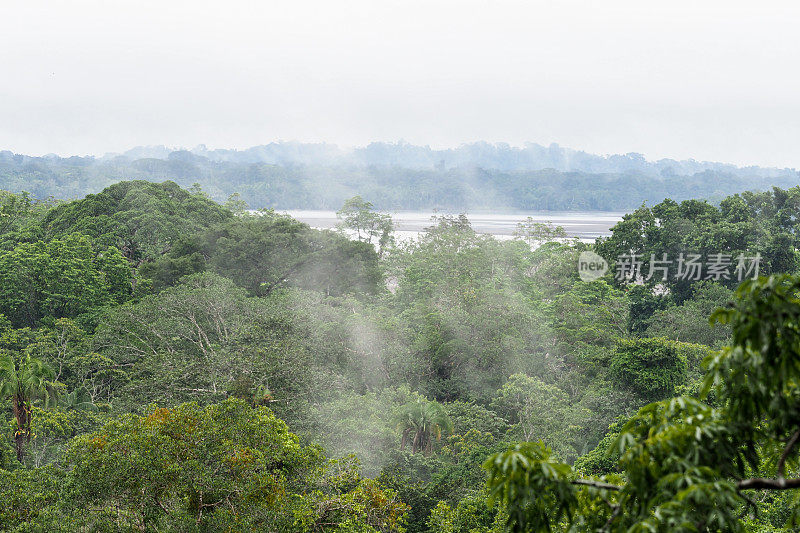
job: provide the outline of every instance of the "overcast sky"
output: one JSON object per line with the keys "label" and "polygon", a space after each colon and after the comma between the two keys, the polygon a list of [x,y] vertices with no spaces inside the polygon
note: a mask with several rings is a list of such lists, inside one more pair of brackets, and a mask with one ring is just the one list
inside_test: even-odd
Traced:
{"label": "overcast sky", "polygon": [[601,154],[639,152],[651,159],[671,157],[800,168],[800,2],[676,1],[426,1],[212,2],[130,1],[5,1],[0,4],[0,148],[31,154],[98,154],[152,144],[191,147],[204,142],[209,148],[241,148],[278,140],[325,141],[347,146],[398,140],[444,148],[481,139],[492,142],[558,144]]}

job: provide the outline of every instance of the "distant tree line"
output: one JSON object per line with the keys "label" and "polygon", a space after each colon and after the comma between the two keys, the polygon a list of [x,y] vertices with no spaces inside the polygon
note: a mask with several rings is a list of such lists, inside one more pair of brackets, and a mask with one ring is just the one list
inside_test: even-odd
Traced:
{"label": "distant tree line", "polygon": [[159,182],[169,179],[186,188],[196,183],[214,200],[222,202],[235,193],[252,208],[336,210],[350,197],[360,195],[380,210],[421,210],[472,211],[481,209],[555,211],[632,211],[644,202],[655,204],[668,197],[678,201],[697,197],[715,202],[733,193],[799,185],[800,179],[794,170],[750,168],[744,169],[724,165],[677,162],[646,163],[630,154],[614,164],[607,163],[613,158],[578,164],[564,161],[566,154],[511,164],[513,152],[493,152],[495,156],[451,158],[451,163],[425,164],[428,160],[395,148],[391,153],[369,158],[321,156],[313,152],[303,159],[301,154],[234,152],[234,156],[204,151],[137,150],[123,156],[101,158],[81,157],[30,157],[0,151],[0,189],[18,193],[25,190],[38,198],[56,197],[61,199],[80,198],[120,181],[135,179]]}

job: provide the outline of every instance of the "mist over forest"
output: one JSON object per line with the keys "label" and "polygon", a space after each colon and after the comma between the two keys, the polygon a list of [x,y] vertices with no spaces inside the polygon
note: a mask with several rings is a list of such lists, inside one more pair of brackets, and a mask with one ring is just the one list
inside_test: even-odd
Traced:
{"label": "mist over forest", "polygon": [[0,151],[0,188],[13,192],[26,191],[39,198],[77,199],[119,181],[140,179],[157,182],[171,180],[186,188],[196,183],[213,199],[222,202],[235,192],[252,208],[336,210],[348,198],[359,195],[371,201],[376,209],[387,211],[418,210],[511,212],[516,211],[627,211],[668,198],[678,201],[695,198],[718,202],[729,195],[748,190],[768,190],[774,186],[789,188],[800,183],[797,170],[740,166],[719,163],[665,159],[650,162],[640,154],[600,156],[557,146],[527,144],[521,147],[481,142],[443,150],[403,143],[373,143],[361,148],[345,149],[333,145],[280,142],[242,150],[208,149],[202,145],[190,150],[174,150],[161,146],[137,147],[126,152],[95,157],[29,156]]}
{"label": "mist over forest", "polygon": [[[800,515],[799,395],[800,367],[800,187],[733,194],[718,202],[667,199],[631,210],[604,236],[589,244],[570,237],[563,228],[527,218],[507,241],[476,233],[466,215],[436,215],[419,235],[402,242],[394,238],[393,218],[357,194],[341,203],[335,230],[319,230],[273,210],[254,211],[236,194],[220,205],[201,187],[131,179],[74,200],[35,197],[28,193],[0,192],[0,531],[271,531],[285,533],[525,533],[531,531],[723,531],[764,532],[794,530]],[[162,159],[140,159],[124,164],[217,165],[179,151]],[[107,162],[57,167],[99,172]],[[72,161],[43,158],[28,164],[33,167]],[[587,278],[587,260],[601,263]]]}

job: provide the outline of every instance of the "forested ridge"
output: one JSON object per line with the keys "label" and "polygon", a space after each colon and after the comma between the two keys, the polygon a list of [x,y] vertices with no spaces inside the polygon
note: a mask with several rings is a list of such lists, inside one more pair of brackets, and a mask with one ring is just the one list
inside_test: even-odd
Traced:
{"label": "forested ridge", "polygon": [[0,189],[18,193],[25,190],[40,198],[77,199],[120,181],[139,179],[157,182],[172,180],[187,189],[197,182],[214,200],[222,202],[236,192],[253,208],[336,210],[348,198],[358,195],[371,199],[379,210],[520,211],[631,211],[645,202],[656,203],[667,197],[680,201],[688,199],[706,199],[715,202],[743,190],[768,190],[774,186],[788,188],[800,184],[798,173],[792,169],[741,167],[711,162],[663,160],[649,162],[640,154],[599,156],[552,145],[548,147],[530,144],[517,148],[502,144],[475,143],[444,151],[402,143],[376,143],[349,151],[325,144],[275,143],[242,150],[209,150],[202,146],[189,150],[171,150],[164,147],[142,147],[102,157],[35,157],[0,151]]}
{"label": "forested ridge", "polygon": [[[249,211],[244,192],[217,204],[194,174],[186,173],[183,188],[175,182],[123,181],[77,200],[59,201],[37,193],[0,193],[0,388],[3,428],[0,434],[0,531],[274,531],[498,533],[505,531],[795,531],[800,483],[800,272],[800,187],[731,195],[715,203],[679,198],[632,209],[607,237],[589,245],[566,238],[560,229],[527,221],[508,242],[475,233],[465,216],[439,216],[415,241],[394,243],[391,218],[360,197],[343,197],[339,231],[319,231],[273,210]],[[734,276],[702,276],[698,279],[616,276],[624,256],[659,258],[681,254],[760,256],[759,277],[742,282]],[[611,267],[598,281],[581,281],[577,258],[588,250],[602,255]],[[76,180],[70,197],[97,182]]]}

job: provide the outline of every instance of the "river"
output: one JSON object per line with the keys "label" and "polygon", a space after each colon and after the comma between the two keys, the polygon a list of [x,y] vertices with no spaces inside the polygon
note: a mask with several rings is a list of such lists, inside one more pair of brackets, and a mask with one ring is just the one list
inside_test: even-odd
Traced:
{"label": "river", "polygon": [[[466,215],[477,233],[491,235],[501,239],[511,239],[517,224],[530,216],[537,222],[549,222],[556,226],[563,226],[569,237],[574,237],[584,241],[594,241],[597,237],[610,235],[610,228],[620,221],[624,213],[610,212],[532,212],[528,213],[508,214],[475,213]],[[391,212],[395,227],[395,237],[401,240],[413,238],[430,226],[432,217],[444,213],[424,212]],[[334,211],[300,210],[289,210],[284,212],[296,219],[308,224],[313,228],[324,229],[333,228],[339,222]]]}

